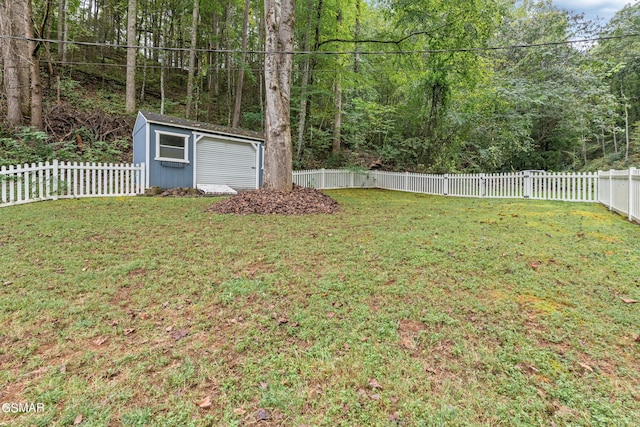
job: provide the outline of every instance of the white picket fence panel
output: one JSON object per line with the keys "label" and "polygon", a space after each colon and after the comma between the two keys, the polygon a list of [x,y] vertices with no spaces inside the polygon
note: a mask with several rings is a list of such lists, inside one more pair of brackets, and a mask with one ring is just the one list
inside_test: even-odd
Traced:
{"label": "white picket fence panel", "polygon": [[609,207],[610,210],[614,211],[626,216],[632,221],[640,222],[640,170],[631,167],[629,170],[621,170],[599,171],[599,178],[600,183],[599,192],[599,202]]}
{"label": "white picket fence panel", "polygon": [[484,198],[523,198],[577,202],[599,202],[635,221],[640,222],[640,171],[633,168],[627,171],[592,172],[576,173],[552,173],[535,171],[495,174],[447,174],[443,175],[377,171],[359,171],[327,169],[295,171],[293,175],[294,182],[298,185],[323,189],[356,188],[377,188],[437,195]]}
{"label": "white picket fence panel", "polygon": [[144,193],[145,187],[145,165],[62,162],[56,160],[52,162],[27,164],[0,168],[0,207],[44,200],[55,200],[61,198],[69,198],[115,196],[130,196]]}

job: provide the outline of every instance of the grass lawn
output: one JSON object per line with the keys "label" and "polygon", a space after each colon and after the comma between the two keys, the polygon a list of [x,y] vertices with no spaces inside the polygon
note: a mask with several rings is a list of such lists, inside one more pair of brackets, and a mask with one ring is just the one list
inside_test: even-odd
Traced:
{"label": "grass lawn", "polygon": [[640,228],[596,204],[451,198],[376,190],[327,191],[343,205],[338,215],[296,217],[215,215],[203,211],[214,199],[106,198],[36,203],[0,209],[0,403],[44,404],[43,411],[22,413],[0,412],[0,426],[232,426],[236,425],[285,426],[633,426],[640,421],[640,306],[628,300],[640,300]]}

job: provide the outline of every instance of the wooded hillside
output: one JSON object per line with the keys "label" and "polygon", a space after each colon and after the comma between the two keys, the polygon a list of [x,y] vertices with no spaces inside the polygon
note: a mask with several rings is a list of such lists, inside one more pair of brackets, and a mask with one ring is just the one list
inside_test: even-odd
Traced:
{"label": "wooded hillside", "polygon": [[[478,0],[309,0],[296,3],[293,60],[291,115],[294,167],[367,166],[378,159],[383,168],[433,172],[476,171],[598,169],[629,166],[640,159],[640,4],[625,7],[606,25],[554,8],[550,1]],[[128,128],[137,109],[144,109],[211,123],[262,131],[264,122],[264,61],[265,23],[263,2],[254,0],[131,0],[0,0],[0,41],[2,56],[0,163],[20,162],[50,155],[104,159],[128,156]]]}

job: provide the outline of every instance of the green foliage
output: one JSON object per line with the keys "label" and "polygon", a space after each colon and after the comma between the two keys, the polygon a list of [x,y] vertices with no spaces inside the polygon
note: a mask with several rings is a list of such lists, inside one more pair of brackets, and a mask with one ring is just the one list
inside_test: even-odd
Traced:
{"label": "green foliage", "polygon": [[48,137],[47,133],[29,128],[23,128],[18,134],[16,140],[12,137],[6,137],[0,138],[0,166],[5,166],[29,163],[35,163],[52,159],[54,151],[52,145],[47,143]]}
{"label": "green foliage", "polygon": [[68,141],[60,143],[52,142],[46,133],[28,128],[23,128],[15,135],[0,138],[0,166],[18,165],[19,164],[44,162],[53,160],[87,162],[120,163],[125,152],[130,149],[128,140],[118,140],[109,142],[101,141],[92,141],[90,133],[84,132],[82,128],[78,130],[78,135],[81,135],[86,142],[83,150],[79,150],[76,141]]}
{"label": "green foliage", "polygon": [[360,97],[353,97],[347,96],[348,104],[345,109],[345,114],[343,128],[343,138],[348,147],[356,151],[363,150],[375,151],[386,147],[389,135],[393,129],[394,125],[394,106],[382,105],[374,101],[369,101],[365,100]]}

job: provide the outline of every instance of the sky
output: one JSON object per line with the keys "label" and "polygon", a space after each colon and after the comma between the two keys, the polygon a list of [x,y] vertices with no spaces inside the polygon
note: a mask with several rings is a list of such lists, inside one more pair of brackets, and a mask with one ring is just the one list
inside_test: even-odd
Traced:
{"label": "sky", "polygon": [[638,0],[553,0],[554,5],[560,8],[581,13],[585,13],[586,18],[590,19],[594,19],[597,17],[602,18],[607,21],[614,16],[617,11],[621,9],[626,5],[630,3],[634,3]]}

